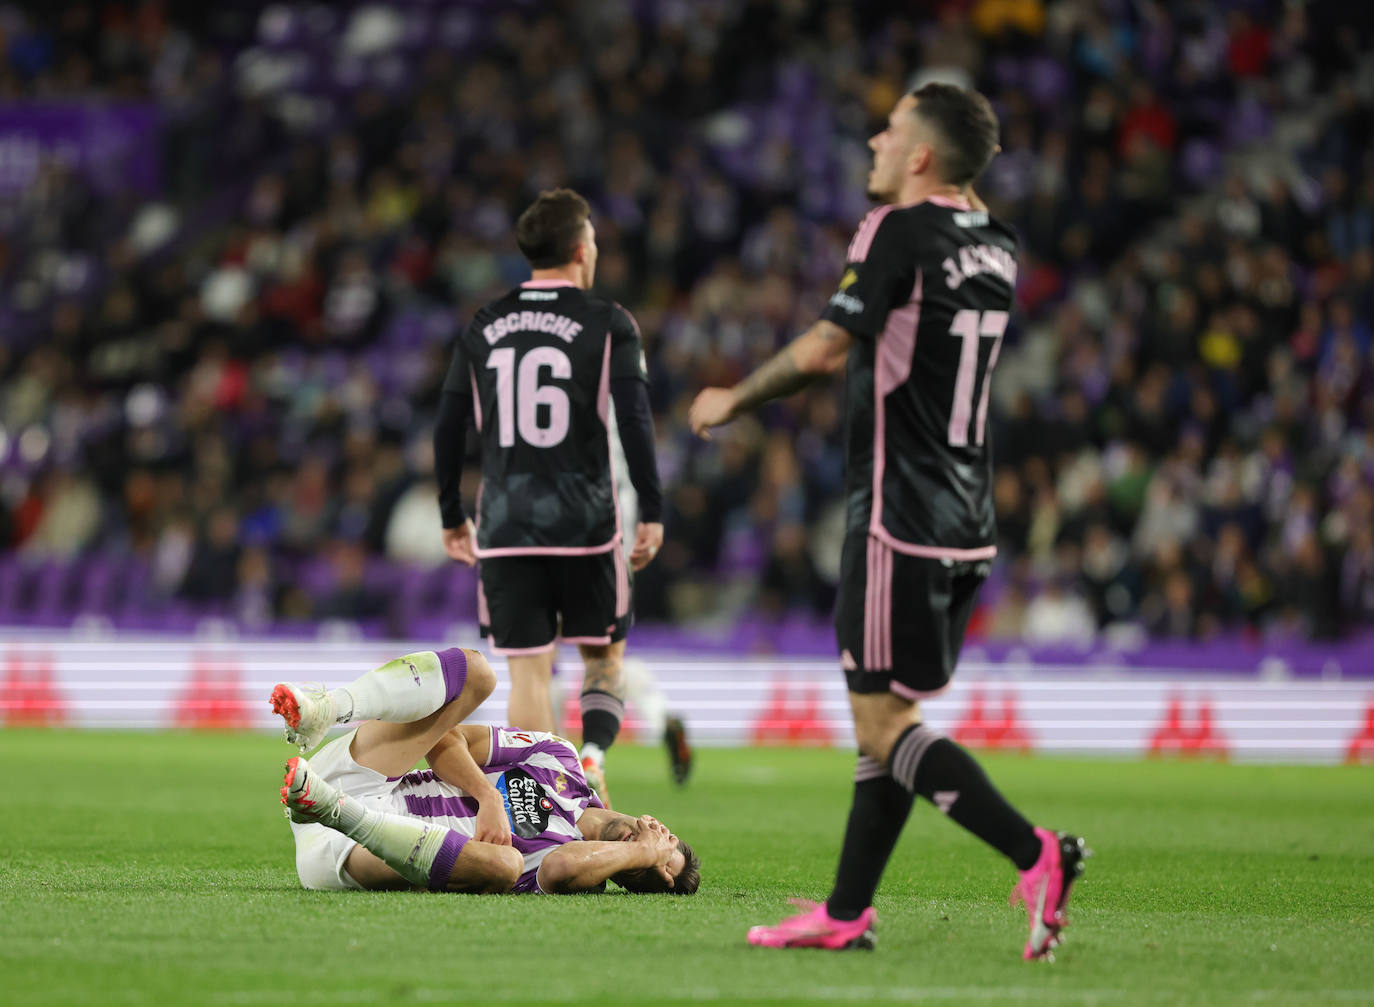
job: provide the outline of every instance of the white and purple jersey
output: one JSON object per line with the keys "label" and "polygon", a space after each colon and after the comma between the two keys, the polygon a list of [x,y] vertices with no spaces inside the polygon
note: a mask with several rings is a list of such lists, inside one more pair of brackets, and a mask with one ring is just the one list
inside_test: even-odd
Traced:
{"label": "white and purple jersey", "polygon": [[[502,797],[512,833],[512,845],[524,856],[524,870],[512,891],[519,893],[538,892],[537,871],[547,853],[559,845],[584,838],[576,825],[587,806],[604,806],[588,787],[573,743],[549,733],[492,727],[490,756],[483,769]],[[431,769],[413,771],[395,781],[391,794],[394,807],[413,816],[433,821],[469,837],[474,834],[478,802],[460,789],[440,780]]]}

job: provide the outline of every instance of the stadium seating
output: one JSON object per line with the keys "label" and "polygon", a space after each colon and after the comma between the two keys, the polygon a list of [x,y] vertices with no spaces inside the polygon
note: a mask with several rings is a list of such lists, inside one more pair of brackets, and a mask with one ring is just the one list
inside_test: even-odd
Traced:
{"label": "stadium seating", "polygon": [[[1003,482],[1001,556],[978,624],[987,636],[1083,636],[1135,626],[1163,636],[1336,637],[1374,626],[1374,314],[1374,188],[1368,184],[1368,25],[1338,34],[1298,6],[1267,22],[1246,20],[1254,4],[1154,5],[1150,19],[1123,4],[1027,3],[1035,16],[1012,23],[976,1],[967,18],[907,17],[880,5],[692,4],[645,1],[545,12],[539,4],[241,5],[76,27],[14,12],[0,93],[50,104],[116,96],[157,111],[160,142],[151,169],[136,143],[123,177],[47,162],[0,210],[0,622],[60,626],[95,616],[129,628],[187,628],[206,618],[230,619],[255,632],[295,633],[340,617],[370,633],[420,636],[474,615],[474,577],[443,562],[434,523],[388,531],[406,492],[424,493],[429,432],[449,339],[478,303],[524,274],[509,235],[513,216],[540,187],[568,182],[586,191],[598,212],[602,287],[637,311],[646,334],[669,511],[668,546],[639,583],[640,619],[690,625],[737,613],[781,640],[790,624],[823,622],[826,590],[778,594],[776,569],[798,569],[777,530],[801,522],[816,582],[834,582],[840,429],[835,388],[772,409],[707,446],[685,435],[682,409],[698,386],[738,376],[816,316],[861,213],[865,136],[900,90],[932,75],[978,84],[996,101],[1006,148],[980,186],[991,205],[1024,233],[1020,317],[1000,361],[993,430]],[[228,506],[238,534],[229,547],[212,542],[215,511]],[[363,550],[365,591],[343,582],[351,546]],[[137,56],[120,63],[100,36],[130,39]]]}

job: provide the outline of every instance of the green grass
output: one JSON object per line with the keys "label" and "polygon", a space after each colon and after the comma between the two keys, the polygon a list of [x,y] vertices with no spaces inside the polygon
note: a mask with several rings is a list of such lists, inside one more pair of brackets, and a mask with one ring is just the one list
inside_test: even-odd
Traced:
{"label": "green grass", "polygon": [[0,1004],[100,1004],[635,1003],[711,1000],[762,1003],[1374,1003],[1374,777],[1368,769],[1268,767],[988,757],[988,771],[1031,818],[1083,831],[1097,851],[1072,905],[1070,938],[1053,965],[1020,962],[1025,915],[1006,906],[1011,868],[927,805],[917,806],[878,896],[880,947],[876,954],[762,951],[744,945],[746,927],[779,918],[789,895],[827,892],[848,800],[852,755],[831,750],[704,750],[689,788],[672,790],[658,750],[619,748],[611,755],[612,785],[618,808],[655,813],[696,846],[704,861],[702,890],[696,898],[485,896],[303,892],[296,883],[290,837],[275,800],[285,745],[267,736],[0,731]]}

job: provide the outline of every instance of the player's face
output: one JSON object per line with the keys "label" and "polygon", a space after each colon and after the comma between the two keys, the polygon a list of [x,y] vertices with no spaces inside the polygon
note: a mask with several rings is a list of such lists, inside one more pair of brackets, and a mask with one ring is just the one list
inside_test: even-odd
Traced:
{"label": "player's face", "polygon": [[584,235],[581,247],[583,256],[581,260],[582,272],[582,288],[588,289],[592,288],[597,261],[598,251],[595,239],[595,230],[589,219],[584,225]]}
{"label": "player's face", "polygon": [[[640,825],[637,820],[628,816],[617,814],[603,825],[600,835],[601,841],[614,842],[632,842],[638,837]],[[652,889],[661,884],[652,868],[623,872],[617,876],[617,882],[626,887],[637,887],[641,883]],[[677,848],[671,853],[667,866],[670,873],[675,878],[682,873],[686,865],[685,857],[681,849]]]}
{"label": "player's face", "polygon": [[870,199],[883,203],[892,203],[897,201],[905,179],[911,168],[911,159],[916,147],[916,122],[914,114],[916,99],[908,94],[899,100],[888,117],[886,128],[871,137],[868,143],[874,154],[873,166],[868,177],[867,194]]}
{"label": "player's face", "polygon": [[[665,891],[664,883],[655,868],[643,868],[634,870],[621,872],[612,879],[628,890],[638,892],[660,893]],[[685,857],[680,848],[673,850],[666,866],[674,880],[684,871],[686,864]],[[630,837],[623,841],[629,841],[634,837]]]}

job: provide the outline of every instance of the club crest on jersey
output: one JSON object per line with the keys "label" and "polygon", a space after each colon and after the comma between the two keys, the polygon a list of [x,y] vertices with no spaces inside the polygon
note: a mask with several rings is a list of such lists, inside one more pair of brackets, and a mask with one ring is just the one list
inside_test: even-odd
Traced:
{"label": "club crest on jersey", "polygon": [[553,804],[544,794],[538,782],[526,772],[512,768],[501,775],[496,788],[501,794],[512,831],[518,838],[529,839],[536,838],[546,830]]}

